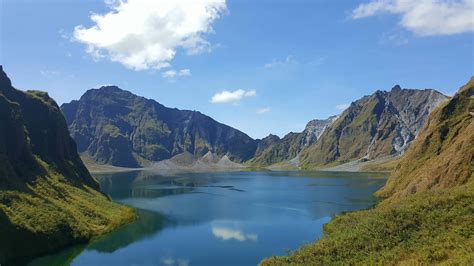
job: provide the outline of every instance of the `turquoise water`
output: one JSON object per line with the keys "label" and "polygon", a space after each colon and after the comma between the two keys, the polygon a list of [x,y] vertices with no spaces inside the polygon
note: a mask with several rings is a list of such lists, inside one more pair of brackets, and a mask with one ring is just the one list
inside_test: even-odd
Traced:
{"label": "turquoise water", "polygon": [[322,225],[328,222],[333,215],[343,212],[371,207],[377,200],[371,195],[386,182],[383,174],[370,173],[294,172],[226,172],[178,174],[159,174],[148,172],[122,173],[96,176],[100,182],[102,190],[111,196],[113,200],[135,207],[138,211],[139,219],[87,245],[73,247],[53,255],[34,260],[32,265],[167,265],[256,265],[261,259],[274,255],[284,255],[303,244],[311,242],[322,236]]}

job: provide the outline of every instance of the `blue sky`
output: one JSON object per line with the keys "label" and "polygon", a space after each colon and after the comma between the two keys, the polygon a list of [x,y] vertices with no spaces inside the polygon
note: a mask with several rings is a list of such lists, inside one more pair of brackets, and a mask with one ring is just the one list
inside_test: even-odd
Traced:
{"label": "blue sky", "polygon": [[[37,89],[46,91],[61,104],[79,98],[86,90],[105,84],[113,84],[142,96],[154,99],[167,106],[200,111],[221,122],[241,130],[255,138],[261,138],[271,133],[282,136],[291,131],[301,131],[309,120],[338,114],[345,105],[378,89],[387,90],[398,84],[406,88],[435,88],[446,94],[452,94],[474,74],[474,1],[406,1],[402,0],[362,1],[292,1],[288,0],[240,1],[209,0],[190,9],[186,6],[168,7],[176,15],[155,18],[152,10],[161,8],[159,1],[148,7],[146,1],[120,7],[120,3],[111,1],[46,1],[0,0],[0,62],[16,87],[22,89]],[[123,12],[124,16],[108,22],[108,27],[92,33],[91,13],[102,14]],[[130,34],[142,38],[129,43],[118,39]],[[142,29],[133,23],[145,16],[149,16]],[[168,25],[166,29],[184,33],[183,37],[163,30],[160,25]],[[146,54],[133,49],[133,45],[151,49]],[[197,11],[199,7],[212,8],[213,13]],[[175,53],[163,55],[159,53],[163,47]],[[145,24],[154,20],[151,28]],[[136,9],[145,5],[145,11]],[[154,44],[162,48],[153,50]]]}

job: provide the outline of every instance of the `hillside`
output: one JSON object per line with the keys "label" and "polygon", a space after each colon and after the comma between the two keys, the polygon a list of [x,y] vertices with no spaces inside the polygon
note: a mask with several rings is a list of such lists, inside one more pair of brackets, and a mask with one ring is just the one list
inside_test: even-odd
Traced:
{"label": "hillside", "polygon": [[421,191],[440,189],[464,184],[473,179],[474,169],[474,77],[449,101],[433,111],[425,128],[419,135],[417,140],[403,158],[383,189],[377,192],[377,196],[394,198],[403,197]]}
{"label": "hillside", "polygon": [[291,160],[298,156],[302,150],[314,143],[315,143],[324,131],[336,118],[336,115],[323,120],[310,120],[303,131],[299,133],[290,132],[281,139],[274,135],[270,135],[260,141],[254,157],[247,164],[251,166],[267,166],[278,163]]}
{"label": "hillside", "polygon": [[300,166],[306,169],[333,166],[357,160],[370,160],[382,157],[400,155],[407,149],[425,123],[429,113],[438,105],[448,98],[437,91],[428,89],[422,90],[402,89],[397,85],[390,91],[377,91],[373,94],[362,98],[352,103],[322,135],[318,141],[303,151],[300,157]]}
{"label": "hillside", "polygon": [[359,264],[424,265],[437,264],[472,265],[474,261],[474,188],[473,168],[474,146],[474,76],[454,97],[434,110],[430,115],[427,124],[407,151],[384,187],[376,193],[387,198],[372,209],[354,212],[338,216],[324,226],[325,235],[317,242],[304,246],[287,256],[270,258],[263,261],[261,265],[284,265]]}
{"label": "hillside", "polygon": [[98,89],[92,89],[88,91],[77,101],[62,105],[62,110],[65,116],[72,136],[77,143],[79,152],[87,154],[99,163],[125,167],[133,167],[146,166],[153,162],[164,160],[186,152],[190,153],[198,158],[203,157],[209,152],[221,158],[225,156],[237,163],[243,162],[253,157],[257,146],[257,142],[245,134],[196,111],[181,110],[168,108],[155,101],[140,97],[114,86],[108,86]]}
{"label": "hillside", "polygon": [[69,135],[66,123],[56,103],[45,92],[33,91],[23,92],[12,87],[11,82],[0,65],[0,240],[0,264],[10,263],[21,264],[29,257],[46,253],[71,244],[85,242],[93,237],[111,230],[119,225],[132,219],[135,215],[131,209],[111,202],[105,195],[98,191],[99,185],[89,173],[78,156],[75,143]]}

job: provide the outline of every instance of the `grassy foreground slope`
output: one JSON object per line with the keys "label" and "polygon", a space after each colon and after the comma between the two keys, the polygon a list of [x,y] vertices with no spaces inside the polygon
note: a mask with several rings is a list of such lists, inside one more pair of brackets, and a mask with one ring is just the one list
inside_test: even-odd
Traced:
{"label": "grassy foreground slope", "polygon": [[430,115],[428,123],[419,135],[383,188],[376,193],[387,198],[372,209],[354,212],[338,216],[324,226],[325,235],[317,242],[306,245],[286,256],[270,258],[262,261],[261,265],[370,264],[452,264],[469,265],[474,263],[474,180],[473,176],[474,138],[474,77],[449,101],[441,105]]}
{"label": "grassy foreground slope", "polygon": [[23,92],[12,87],[10,81],[0,65],[0,264],[23,264],[31,257],[47,253],[65,246],[88,241],[93,237],[106,232],[134,218],[134,213],[132,209],[114,203],[98,190],[100,186],[89,173],[78,156],[74,141],[70,138],[66,123],[58,106],[46,93],[34,91]]}

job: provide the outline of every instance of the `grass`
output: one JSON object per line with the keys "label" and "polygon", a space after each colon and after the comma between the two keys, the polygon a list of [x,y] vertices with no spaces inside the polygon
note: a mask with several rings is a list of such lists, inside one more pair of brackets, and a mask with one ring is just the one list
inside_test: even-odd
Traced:
{"label": "grass", "polygon": [[85,185],[81,186],[72,185],[62,176],[49,167],[44,162],[38,161],[46,170],[42,176],[38,176],[35,180],[27,184],[23,190],[0,190],[0,251],[0,263],[23,264],[31,257],[44,254],[72,244],[84,243],[95,237],[110,231],[135,218],[135,213],[131,208],[114,203],[103,194]]}
{"label": "grass", "polygon": [[356,265],[379,264],[407,264],[411,265],[426,264],[455,264],[466,265],[474,263],[474,181],[465,185],[444,190],[428,191],[405,198],[392,201],[384,201],[374,209],[353,212],[337,216],[330,222],[324,226],[325,235],[318,241],[304,246],[286,256],[267,258],[260,265],[320,265],[333,264]]}
{"label": "grass", "polygon": [[370,162],[362,166],[361,167],[361,171],[366,172],[390,172],[394,170],[400,162],[401,158],[402,157],[397,157],[399,158],[391,158],[387,160],[384,160],[377,162],[378,161]]}

